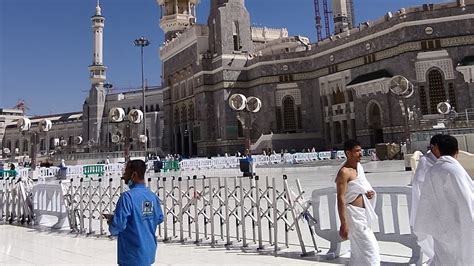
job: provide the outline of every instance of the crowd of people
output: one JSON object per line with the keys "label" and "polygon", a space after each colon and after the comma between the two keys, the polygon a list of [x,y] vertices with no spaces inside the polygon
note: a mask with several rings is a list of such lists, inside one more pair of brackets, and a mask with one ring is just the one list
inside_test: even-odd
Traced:
{"label": "crowd of people", "polygon": [[[474,181],[457,160],[459,149],[457,140],[453,136],[440,134],[431,137],[429,150],[420,159],[412,180],[412,200],[410,216],[410,226],[418,239],[418,243],[428,260],[428,265],[472,265],[474,258]],[[113,214],[104,215],[108,222],[110,234],[118,236],[118,264],[123,265],[149,265],[154,263],[157,245],[155,233],[158,225],[163,221],[164,217],[159,197],[145,186],[146,163],[142,160],[131,160],[126,163],[123,179],[130,189],[121,194]],[[344,240],[349,240],[351,249],[350,258],[350,265],[380,265],[380,251],[373,229],[378,219],[375,209],[377,194],[367,179],[361,162],[363,154],[361,144],[356,140],[347,140],[344,145],[344,151],[347,159],[338,170],[335,180],[337,191],[337,205],[340,222],[339,235]],[[183,159],[178,155],[167,155],[166,160],[178,160]],[[64,172],[67,167],[63,159],[59,166]],[[15,165],[11,164],[10,170],[15,170]],[[104,163],[110,164],[108,156]]]}
{"label": "crowd of people", "polygon": [[[474,258],[474,184],[472,179],[456,159],[459,151],[457,139],[452,136],[448,135],[436,135],[431,138],[429,151],[421,158],[412,181],[412,207],[410,217],[410,223],[412,230],[418,238],[418,242],[423,252],[428,258],[428,265],[472,265]],[[339,233],[341,238],[350,240],[351,252],[350,265],[380,265],[380,255],[378,243],[372,230],[378,218],[375,212],[376,194],[366,178],[360,161],[362,157],[360,143],[355,140],[348,140],[345,144],[344,148],[347,158],[338,171],[336,179],[338,212],[341,224]]]}

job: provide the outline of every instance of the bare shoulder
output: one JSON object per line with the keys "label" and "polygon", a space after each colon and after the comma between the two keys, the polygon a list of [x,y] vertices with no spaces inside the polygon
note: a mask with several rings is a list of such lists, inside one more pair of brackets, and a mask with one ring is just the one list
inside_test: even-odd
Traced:
{"label": "bare shoulder", "polygon": [[336,178],[336,182],[348,182],[353,171],[353,169],[346,167],[342,167],[339,171]]}

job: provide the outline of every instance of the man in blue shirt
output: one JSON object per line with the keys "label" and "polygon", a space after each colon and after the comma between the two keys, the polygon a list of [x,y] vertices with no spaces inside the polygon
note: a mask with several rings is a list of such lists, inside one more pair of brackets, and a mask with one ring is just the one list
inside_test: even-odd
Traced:
{"label": "man in blue shirt", "polygon": [[150,265],[154,263],[157,246],[157,240],[155,234],[157,226],[163,221],[163,215],[159,198],[145,186],[145,182],[144,178],[146,169],[145,163],[141,160],[132,160],[127,163],[123,179],[130,189],[129,191],[122,193],[117,203],[114,215],[110,217],[109,224],[109,230],[112,235],[118,235],[118,265]]}

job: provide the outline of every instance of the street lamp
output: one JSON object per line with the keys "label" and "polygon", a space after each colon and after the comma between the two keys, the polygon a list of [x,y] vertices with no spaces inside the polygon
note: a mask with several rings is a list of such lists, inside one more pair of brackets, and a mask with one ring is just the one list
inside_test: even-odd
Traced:
{"label": "street lamp", "polygon": [[[134,41],[134,46],[139,46],[141,50],[141,75],[142,89],[143,109],[143,113],[144,117],[143,122],[143,135],[147,137],[146,126],[146,111],[145,92],[144,81],[144,77],[143,48],[149,45],[151,43],[146,38],[142,36]],[[146,159],[147,147],[147,143],[146,142],[144,146],[145,152],[145,161]]]}
{"label": "street lamp", "polygon": [[250,155],[251,142],[250,137],[251,126],[255,118],[251,116],[252,113],[256,113],[260,111],[262,106],[262,102],[259,98],[251,96],[247,98],[247,97],[241,94],[234,94],[229,97],[228,103],[231,109],[238,112],[237,118],[241,123],[243,127],[245,134],[245,155]]}
{"label": "street lamp", "polygon": [[389,88],[391,92],[399,98],[399,103],[402,109],[402,113],[404,113],[404,127],[406,143],[407,152],[411,153],[411,137],[409,127],[409,119],[408,106],[406,100],[407,99],[413,96],[414,92],[414,86],[408,79],[400,75],[398,75],[391,78]]}
{"label": "street lamp", "polygon": [[[110,83],[105,83],[104,86],[105,90],[106,88],[105,105],[105,109],[108,114],[108,109],[107,98],[110,91],[113,87],[114,86]],[[105,138],[106,142],[107,152],[110,152],[110,147],[109,130],[109,119],[110,121],[109,117],[107,120],[106,129],[106,136]]]}
{"label": "street lamp", "polygon": [[[25,117],[23,117],[19,119],[17,123],[17,127],[23,136],[27,135],[27,133],[31,133],[30,134],[30,138],[32,145],[32,147],[30,151],[31,165],[31,169],[34,171],[36,167],[36,162],[38,138],[38,133],[34,131],[30,132],[31,126],[31,120]],[[46,119],[42,119],[38,124],[40,132],[42,132],[46,133],[50,131],[52,127],[52,123],[50,120]]]}
{"label": "street lamp", "polygon": [[[112,142],[118,144],[124,141],[124,153],[125,161],[129,160],[130,141],[131,133],[131,124],[138,124],[145,120],[144,119],[143,112],[137,109],[133,109],[126,115],[124,108],[115,107],[110,110],[109,114],[109,118],[113,123],[117,123],[128,122],[123,130],[123,134],[118,132],[112,136]],[[142,135],[139,135],[138,138],[140,142],[146,144],[146,136]]]}

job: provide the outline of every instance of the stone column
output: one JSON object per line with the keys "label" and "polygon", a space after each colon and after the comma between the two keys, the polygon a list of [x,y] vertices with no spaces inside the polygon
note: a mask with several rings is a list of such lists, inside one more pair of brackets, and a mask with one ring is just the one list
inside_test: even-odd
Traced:
{"label": "stone column", "polygon": [[184,140],[185,136],[184,138],[184,124],[180,124],[179,128],[181,137],[181,153],[185,152],[184,151],[184,144],[185,146]]}
{"label": "stone column", "polygon": [[177,152],[178,150],[178,145],[177,130],[179,130],[178,126],[174,126],[173,134],[174,144],[174,151]]}
{"label": "stone column", "polygon": [[188,124],[188,137],[189,143],[188,141],[189,149],[189,155],[190,157],[194,155],[194,151],[192,150],[193,144],[192,136],[193,138],[192,134],[193,130],[192,125],[193,127],[193,123],[191,120]]}

